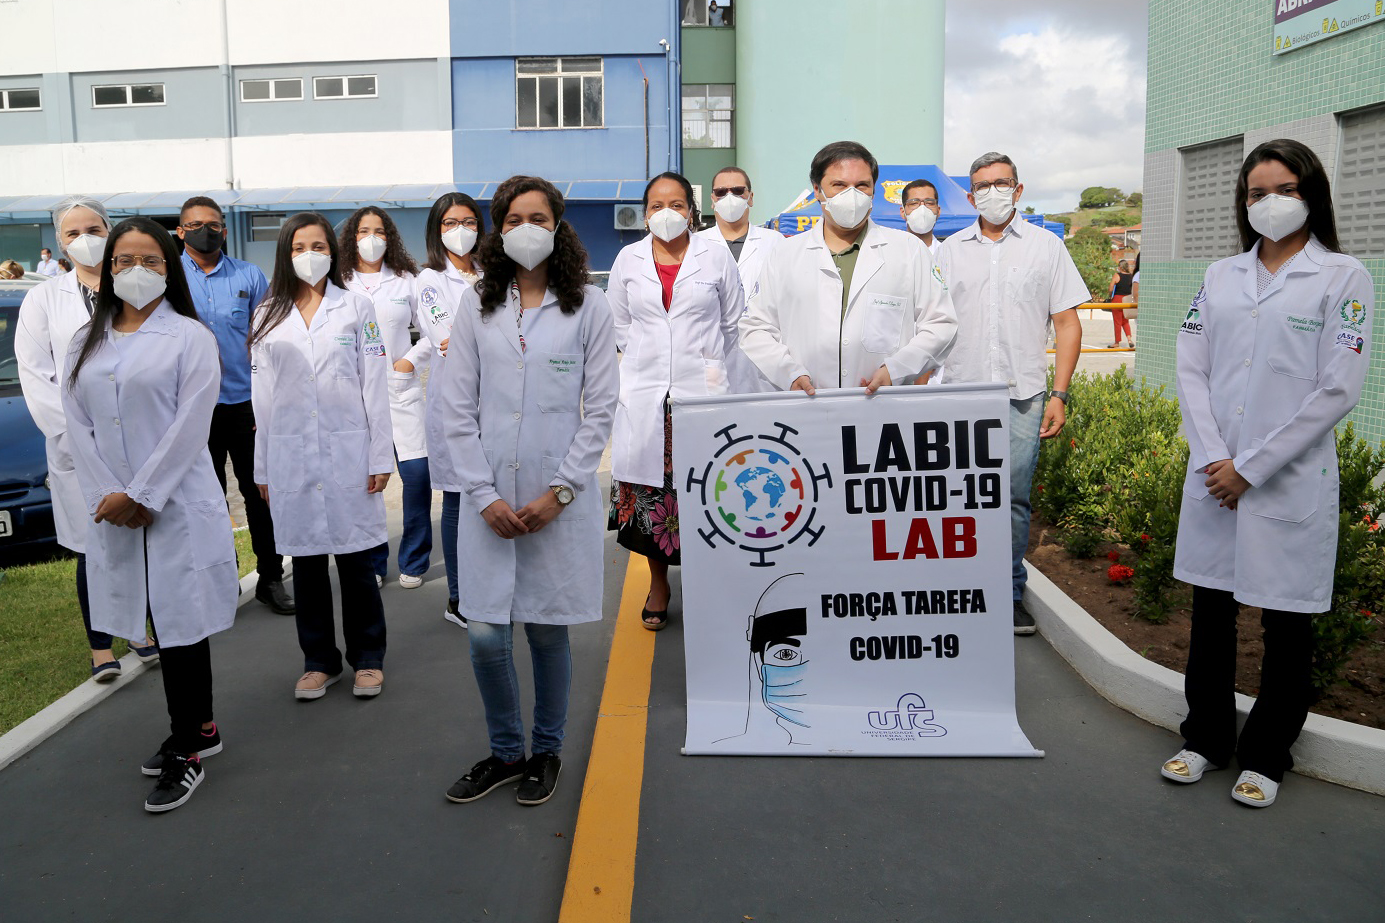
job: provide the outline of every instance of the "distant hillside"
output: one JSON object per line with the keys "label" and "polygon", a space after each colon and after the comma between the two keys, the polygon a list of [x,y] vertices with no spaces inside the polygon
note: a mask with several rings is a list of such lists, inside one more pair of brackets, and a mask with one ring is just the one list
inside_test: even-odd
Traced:
{"label": "distant hillside", "polygon": [[[1113,218],[1119,215],[1126,215],[1118,222],[1118,226],[1133,226],[1142,224],[1142,206],[1112,206],[1098,209],[1081,209],[1065,213],[1047,214],[1048,219],[1057,220],[1065,217],[1071,220],[1071,230],[1075,231],[1083,227],[1094,224],[1102,227],[1102,223],[1096,220],[1101,217]],[[1111,226],[1108,221],[1104,226]]]}

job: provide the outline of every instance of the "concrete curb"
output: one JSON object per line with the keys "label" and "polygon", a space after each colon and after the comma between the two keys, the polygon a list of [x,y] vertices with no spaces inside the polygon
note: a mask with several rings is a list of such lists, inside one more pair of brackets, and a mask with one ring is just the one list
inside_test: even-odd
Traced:
{"label": "concrete curb", "polygon": [[[1176,732],[1186,713],[1182,674],[1146,660],[1120,641],[1048,579],[1031,563],[1027,562],[1029,575],[1025,602],[1045,639],[1097,692],[1113,704],[1154,725]],[[1385,796],[1385,731],[1311,714],[1293,750],[1296,773]],[[1255,700],[1237,693],[1238,724],[1242,724]]]}
{"label": "concrete curb", "polygon": [[[121,658],[122,675],[109,684],[99,684],[92,680],[88,680],[26,720],[0,736],[0,770],[4,769],[70,723],[77,717],[155,665],[142,663],[132,652]],[[254,571],[240,579],[240,592],[238,608],[254,597],[257,575]],[[292,572],[286,562],[285,576]]]}

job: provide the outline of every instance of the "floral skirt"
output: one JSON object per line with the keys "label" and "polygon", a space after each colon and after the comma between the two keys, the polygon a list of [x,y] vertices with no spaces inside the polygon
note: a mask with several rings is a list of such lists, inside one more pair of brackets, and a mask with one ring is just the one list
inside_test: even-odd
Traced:
{"label": "floral skirt", "polygon": [[622,547],[655,561],[674,566],[681,565],[677,496],[674,489],[671,450],[671,414],[666,403],[664,426],[664,485],[660,487],[613,481],[608,530],[617,532],[617,541]]}

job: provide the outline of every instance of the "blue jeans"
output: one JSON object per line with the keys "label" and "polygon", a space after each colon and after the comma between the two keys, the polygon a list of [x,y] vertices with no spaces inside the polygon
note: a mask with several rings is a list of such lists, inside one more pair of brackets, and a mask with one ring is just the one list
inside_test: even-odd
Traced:
{"label": "blue jeans", "polygon": [[[513,659],[513,624],[494,624],[470,620],[468,626],[472,665],[484,704],[492,754],[503,761],[511,762],[524,758],[525,739],[518,681]],[[561,753],[568,706],[571,677],[571,658],[567,626],[523,623],[531,653],[535,688],[535,702],[532,735],[532,753]]]}
{"label": "blue jeans", "polygon": [[[402,531],[398,554],[399,573],[412,576],[422,576],[428,569],[432,543],[431,509],[432,495],[427,457],[399,461],[396,454],[396,462],[402,487]],[[374,573],[382,577],[386,576],[388,569],[388,541],[371,550],[371,560]]]}
{"label": "blue jeans", "polygon": [[1010,475],[1013,601],[1020,602],[1027,579],[1027,572],[1023,562],[1028,542],[1032,509],[1030,499],[1033,476],[1036,468],[1040,444],[1039,434],[1046,404],[1046,394],[1041,394],[1028,400],[1010,400]]}
{"label": "blue jeans", "polygon": [[461,496],[459,492],[444,491],[443,496],[441,520],[441,539],[450,600],[459,600],[457,549]]}

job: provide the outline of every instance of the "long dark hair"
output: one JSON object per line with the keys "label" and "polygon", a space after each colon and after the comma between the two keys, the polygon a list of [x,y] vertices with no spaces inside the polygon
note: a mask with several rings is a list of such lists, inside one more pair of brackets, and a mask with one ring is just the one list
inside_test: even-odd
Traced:
{"label": "long dark hair", "polygon": [[328,241],[331,264],[326,278],[337,287],[342,287],[337,239],[332,226],[324,216],[316,212],[302,212],[289,217],[282,226],[276,245],[274,268],[266,297],[256,312],[246,344],[251,347],[277,327],[289,314],[295,305],[295,298],[300,280],[294,271],[292,247],[293,239],[299,230],[314,225],[321,227]]}
{"label": "long dark hair", "polygon": [[165,228],[147,217],[132,217],[119,222],[108,235],[101,266],[101,279],[91,319],[87,327],[80,351],[69,375],[69,388],[75,387],[79,370],[100,348],[106,338],[106,330],[121,312],[123,303],[114,291],[112,265],[112,255],[116,242],[127,233],[138,232],[146,234],[157,242],[165,262],[166,284],[163,299],[177,314],[201,321],[191,297],[181,259],[172,237]]}
{"label": "long dark hair", "polygon": [[486,230],[483,211],[472,197],[464,193],[454,192],[445,194],[434,201],[428,216],[425,231],[425,239],[428,259],[424,267],[439,272],[444,272],[451,264],[448,258],[448,252],[442,241],[441,223],[448,210],[458,205],[469,208],[478,219],[477,242],[469,252],[475,255]]}
{"label": "long dark hair", "polygon": [[480,240],[480,262],[485,271],[476,287],[481,301],[483,316],[491,313],[504,302],[516,273],[516,263],[504,253],[501,229],[514,199],[525,193],[536,191],[543,193],[547,199],[556,223],[553,252],[548,259],[548,285],[555,293],[563,313],[572,314],[582,305],[585,296],[583,288],[589,281],[587,252],[570,224],[561,220],[565,207],[564,199],[554,185],[542,178],[529,176],[513,176],[499,185],[491,200],[492,232]]}
{"label": "long dark hair", "polygon": [[385,231],[387,244],[382,263],[397,275],[415,274],[419,271],[417,265],[404,246],[395,224],[388,214],[376,206],[364,206],[353,213],[343,226],[338,243],[338,252],[340,256],[342,279],[347,280],[354,276],[359,256],[357,249],[357,234],[362,218],[368,215],[380,217]]}
{"label": "long dark hair", "polygon": [[1236,219],[1243,253],[1250,250],[1262,236],[1250,226],[1247,207],[1248,175],[1258,165],[1271,160],[1280,162],[1297,177],[1299,194],[1308,207],[1307,223],[1311,234],[1327,249],[1334,252],[1341,252],[1335,221],[1328,176],[1318,156],[1303,143],[1290,139],[1276,139],[1259,144],[1247,157],[1238,176],[1235,194]]}
{"label": "long dark hair", "polygon": [[650,179],[645,188],[642,199],[642,209],[647,212],[649,200],[650,191],[657,182],[667,179],[675,181],[683,188],[690,212],[689,225],[690,232],[701,225],[701,215],[692,185],[687,178],[676,172],[666,171]]}

